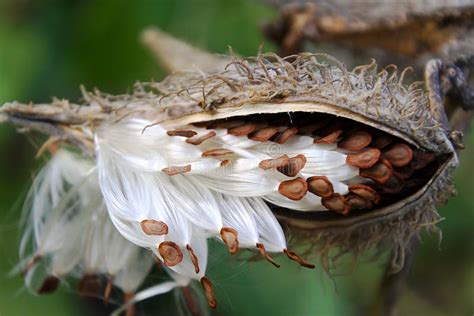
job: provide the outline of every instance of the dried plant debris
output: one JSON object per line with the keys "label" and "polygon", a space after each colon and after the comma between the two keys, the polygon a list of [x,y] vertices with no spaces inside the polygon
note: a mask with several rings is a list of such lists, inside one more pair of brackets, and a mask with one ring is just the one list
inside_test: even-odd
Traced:
{"label": "dried plant debris", "polygon": [[[360,66],[350,72],[341,62],[327,55],[303,54],[284,59],[272,53],[247,59],[234,58],[224,71],[211,73],[193,72],[177,72],[159,83],[138,83],[131,94],[114,96],[97,91],[83,93],[83,100],[77,104],[62,100],[40,105],[9,103],[2,107],[2,117],[26,131],[38,131],[54,138],[44,146],[61,143],[81,148],[85,162],[93,166],[80,182],[91,181],[90,190],[95,202],[107,209],[107,216],[123,237],[137,246],[148,249],[176,281],[167,287],[159,285],[155,293],[189,284],[193,280],[199,281],[211,308],[217,305],[211,280],[206,274],[208,250],[207,238],[216,238],[228,247],[231,255],[248,248],[278,268],[279,253],[305,267],[315,267],[294,250],[311,242],[305,254],[320,252],[324,268],[329,268],[331,249],[358,255],[370,248],[397,250],[393,266],[398,267],[408,240],[425,229],[434,229],[439,217],[434,204],[443,203],[454,193],[451,174],[458,162],[455,142],[440,104],[418,84],[406,85],[396,72],[378,71],[375,64]],[[99,220],[96,225],[62,216],[53,218],[52,228],[58,226],[58,234],[68,229],[65,223],[77,225],[73,230],[83,233],[81,224],[92,230],[90,234],[99,233],[105,224]],[[62,212],[69,211],[62,199],[72,199],[76,205],[87,205],[91,199],[85,194],[56,194]],[[99,272],[96,257],[87,259],[83,265],[88,285],[90,276]],[[54,249],[33,252],[29,268],[48,253],[56,254]],[[39,292],[47,292],[56,287],[56,280],[48,279]],[[289,228],[295,237],[289,246],[281,224]],[[39,203],[34,203],[33,212],[46,212]],[[65,155],[55,151],[52,162]],[[103,253],[91,243],[94,253]],[[98,239],[87,235],[85,242]]]}
{"label": "dried plant debris", "polygon": [[281,55],[289,55],[303,51],[305,42],[320,44],[330,43],[340,47],[350,48],[366,58],[377,57],[380,63],[382,58],[388,65],[395,62],[413,65],[413,61],[418,59],[423,63],[427,58],[470,55],[474,50],[474,30],[472,21],[474,16],[474,0],[448,2],[444,1],[340,1],[313,0],[301,1],[267,1],[280,9],[280,16],[278,20],[267,24],[264,29],[267,36],[277,42],[281,49]]}

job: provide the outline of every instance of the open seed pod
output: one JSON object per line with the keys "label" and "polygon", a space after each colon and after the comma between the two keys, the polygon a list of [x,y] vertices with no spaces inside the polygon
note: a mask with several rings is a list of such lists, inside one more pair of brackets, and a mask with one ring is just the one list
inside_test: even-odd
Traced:
{"label": "open seed pod", "polygon": [[[358,254],[368,248],[397,249],[401,256],[409,239],[425,228],[432,229],[440,218],[434,206],[455,193],[450,175],[459,162],[442,110],[419,85],[405,85],[395,73],[377,72],[375,65],[361,66],[351,71],[329,56],[301,54],[287,60],[271,54],[245,59],[234,59],[224,71],[205,74],[196,72],[178,72],[159,83],[139,83],[132,94],[114,96],[98,92],[85,92],[79,105],[56,99],[51,104],[29,105],[10,103],[2,107],[2,118],[28,130],[37,130],[52,137],[44,146],[59,142],[69,143],[96,159],[101,191],[113,222],[125,238],[143,247],[151,248],[164,265],[178,273],[201,281],[211,306],[216,306],[210,281],[205,275],[207,252],[205,237],[221,238],[232,254],[243,248],[251,248],[278,267],[270,253],[285,253],[288,258],[308,267],[315,267],[290,249],[298,246],[298,241],[312,244],[325,263],[331,249]],[[294,245],[288,246],[282,229],[275,218],[296,236]],[[400,263],[395,258],[394,267],[400,269]]]}

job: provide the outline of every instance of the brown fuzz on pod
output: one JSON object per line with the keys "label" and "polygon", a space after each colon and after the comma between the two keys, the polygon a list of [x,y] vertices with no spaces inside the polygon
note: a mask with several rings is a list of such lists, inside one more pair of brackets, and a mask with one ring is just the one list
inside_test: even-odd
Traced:
{"label": "brown fuzz on pod", "polygon": [[413,157],[413,151],[408,145],[400,143],[398,143],[394,145],[389,149],[383,153],[384,157],[390,162],[392,166],[397,167],[402,167],[407,165],[412,161]]}
{"label": "brown fuzz on pod", "polygon": [[283,174],[289,177],[293,177],[297,175],[300,171],[302,169],[303,169],[307,161],[305,156],[301,154],[298,155],[289,159],[287,164],[277,167],[277,170]]}
{"label": "brown fuzz on pod", "polygon": [[378,162],[373,166],[369,168],[365,169],[361,169],[359,173],[361,175],[360,176],[371,179],[381,184],[387,182],[392,175],[393,173],[392,168],[389,162],[385,160],[383,160]]}
{"label": "brown fuzz on pod", "polygon": [[266,170],[269,169],[281,167],[287,165],[289,162],[290,161],[288,155],[283,155],[279,157],[274,159],[270,159],[262,160],[259,164],[259,168]]}
{"label": "brown fuzz on pod", "polygon": [[183,257],[183,254],[180,248],[176,243],[169,241],[164,241],[159,244],[158,249],[160,254],[164,261],[164,265],[170,267],[174,266],[178,264],[182,261]]}
{"label": "brown fuzz on pod", "polygon": [[189,138],[194,136],[197,135],[197,132],[190,130],[170,130],[172,131],[167,131],[167,135],[172,136],[177,136]]}
{"label": "brown fuzz on pod", "polygon": [[339,137],[342,133],[343,131],[338,129],[325,136],[318,139],[315,139],[314,142],[316,144],[330,144],[336,142]]}
{"label": "brown fuzz on pod", "polygon": [[168,232],[168,228],[167,224],[161,221],[159,221],[150,219],[148,220],[144,220],[140,222],[140,225],[143,231],[146,235],[158,235],[158,236],[167,234]]}
{"label": "brown fuzz on pod", "polygon": [[187,249],[191,259],[192,263],[193,264],[195,269],[195,273],[198,274],[200,270],[199,266],[199,262],[197,257],[194,252],[191,246],[188,244],[187,246],[186,244],[186,249]]}
{"label": "brown fuzz on pod", "polygon": [[197,145],[199,145],[208,139],[216,136],[216,133],[213,131],[211,131],[201,136],[198,135],[198,136],[186,139],[186,142],[190,144]]}
{"label": "brown fuzz on pod", "polygon": [[323,206],[330,210],[347,216],[350,210],[349,206],[345,198],[341,195],[337,193],[334,193],[328,197],[323,197],[321,200]]}
{"label": "brown fuzz on pod", "polygon": [[228,129],[228,134],[230,134],[236,136],[246,136],[251,133],[256,129],[256,124],[252,123],[245,123],[245,124],[235,127]]}
{"label": "brown fuzz on pod", "polygon": [[206,277],[202,277],[200,281],[203,288],[208,301],[208,305],[213,309],[215,309],[217,307],[217,303],[214,296],[213,290],[213,286],[210,280]]}
{"label": "brown fuzz on pod", "polygon": [[187,164],[189,165],[181,166],[174,166],[163,168],[164,169],[160,170],[169,176],[186,173],[191,171],[191,165]]}
{"label": "brown fuzz on pod", "polygon": [[59,286],[60,282],[60,279],[54,276],[48,276],[43,282],[39,288],[37,289],[37,293],[41,295],[44,294],[50,294],[55,292]]}
{"label": "brown fuzz on pod", "polygon": [[379,159],[381,154],[380,150],[375,148],[371,148],[363,151],[359,153],[355,154],[348,155],[346,159],[347,164],[349,164],[355,166],[359,168],[369,168],[376,164]]}
{"label": "brown fuzz on pod", "polygon": [[328,197],[334,193],[333,185],[332,184],[326,176],[314,176],[312,177],[311,177],[306,180],[308,185],[308,191],[320,197]]}
{"label": "brown fuzz on pod", "polygon": [[380,203],[380,195],[371,187],[367,185],[361,184],[356,184],[354,185],[350,185],[349,187],[349,191],[367,200],[376,204]]}
{"label": "brown fuzz on pod", "polygon": [[228,227],[223,227],[220,232],[220,233],[222,239],[229,249],[231,255],[235,254],[238,250],[239,246],[238,237],[238,233],[235,229]]}
{"label": "brown fuzz on pod", "polygon": [[259,141],[263,142],[267,141],[275,135],[279,131],[279,127],[266,127],[259,130],[253,132],[248,135],[248,138],[255,141]]}
{"label": "brown fuzz on pod", "polygon": [[314,269],[315,267],[315,265],[305,260],[298,255],[294,252],[284,249],[283,251],[288,257],[290,259],[297,262],[302,266],[307,268]]}
{"label": "brown fuzz on pod", "polygon": [[371,134],[365,131],[358,131],[350,135],[338,143],[338,147],[345,150],[354,151],[358,151],[366,147],[372,142],[372,138]]}
{"label": "brown fuzz on pod", "polygon": [[108,304],[113,287],[113,276],[108,275],[107,282],[106,286],[104,290],[104,296],[103,301],[105,305],[109,305]]}
{"label": "brown fuzz on pod", "polygon": [[94,274],[85,274],[79,283],[78,288],[79,295],[83,297],[89,297],[94,298],[99,297],[102,293],[101,288],[101,284],[100,280],[98,276]]}
{"label": "brown fuzz on pod", "polygon": [[38,254],[37,254],[32,257],[32,258],[22,270],[21,273],[21,274],[24,278],[28,272],[43,258],[42,255]]}
{"label": "brown fuzz on pod", "polygon": [[257,248],[260,252],[263,257],[269,262],[273,265],[278,268],[280,268],[280,265],[275,261],[274,260],[267,252],[264,245],[260,243],[257,243],[256,246]]}
{"label": "brown fuzz on pod", "polygon": [[290,127],[277,134],[276,135],[273,140],[275,142],[279,144],[283,144],[291,137],[297,134],[298,132],[298,128],[294,127]]}
{"label": "brown fuzz on pod", "polygon": [[221,156],[226,155],[233,154],[233,151],[227,149],[221,148],[219,149],[215,149],[204,151],[202,154],[203,157],[210,157]]}
{"label": "brown fuzz on pod", "polygon": [[308,189],[308,186],[306,182],[303,178],[300,177],[295,179],[281,182],[278,189],[278,192],[288,198],[295,201],[300,200],[304,197]]}
{"label": "brown fuzz on pod", "polygon": [[358,210],[371,209],[373,205],[370,201],[362,197],[355,194],[349,194],[345,197],[351,211],[352,210]]}

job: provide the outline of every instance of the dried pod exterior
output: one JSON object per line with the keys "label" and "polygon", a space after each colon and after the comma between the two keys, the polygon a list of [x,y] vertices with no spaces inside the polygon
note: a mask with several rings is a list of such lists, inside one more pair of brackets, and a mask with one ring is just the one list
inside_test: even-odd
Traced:
{"label": "dried pod exterior", "polygon": [[266,25],[264,29],[267,36],[280,44],[282,55],[288,55],[300,52],[304,42],[309,41],[315,43],[333,43],[339,46],[357,50],[359,56],[362,53],[369,57],[379,56],[385,56],[386,62],[391,63],[397,60],[412,64],[414,59],[419,58],[425,60],[427,55],[436,56],[444,56],[468,54],[472,53],[472,41],[474,34],[470,25],[474,12],[474,2],[469,0],[465,1],[446,2],[440,1],[419,1],[413,0],[400,2],[386,1],[369,2],[363,1],[352,2],[342,1],[313,0],[309,1],[277,0],[264,0],[277,6],[280,10],[280,16],[278,20]]}
{"label": "dried pod exterior", "polygon": [[[97,160],[100,188],[109,213],[117,227],[126,238],[143,247],[151,248],[167,267],[180,274],[202,282],[211,306],[215,305],[211,284],[204,274],[207,261],[207,236],[214,236],[222,240],[234,254],[240,248],[250,248],[278,267],[269,253],[286,253],[290,259],[308,267],[313,265],[288,250],[285,236],[277,218],[301,236],[314,242],[324,261],[333,246],[344,252],[359,253],[371,246],[393,247],[402,251],[408,239],[425,227],[431,228],[438,218],[434,205],[445,201],[454,191],[450,174],[459,161],[448,132],[436,113],[441,111],[417,85],[407,86],[400,82],[396,73],[376,72],[374,65],[362,66],[351,72],[335,59],[305,53],[286,60],[270,53],[246,60],[235,59],[223,72],[205,75],[191,72],[177,73],[158,83],[140,83],[133,94],[118,96],[84,93],[85,106],[55,100],[51,105],[30,106],[13,103],[2,106],[3,116],[11,122],[47,133],[79,147]],[[153,222],[141,222],[150,217],[167,225],[167,233]]]}

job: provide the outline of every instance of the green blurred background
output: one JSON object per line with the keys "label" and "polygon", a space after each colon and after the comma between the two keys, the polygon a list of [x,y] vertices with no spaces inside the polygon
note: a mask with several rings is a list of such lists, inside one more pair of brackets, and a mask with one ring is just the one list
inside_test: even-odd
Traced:
{"label": "green blurred background", "polygon": [[[137,80],[162,79],[165,73],[156,65],[150,53],[139,44],[138,35],[145,26],[153,25],[209,51],[225,53],[229,44],[241,55],[255,55],[260,43],[264,43],[265,50],[275,50],[274,46],[263,39],[260,27],[262,23],[276,17],[276,11],[251,0],[156,0],[127,1],[59,0],[0,0],[0,104],[14,100],[25,102],[48,102],[52,96],[73,99],[79,97],[79,85],[83,84],[89,89],[95,87],[111,93],[122,93]],[[265,262],[245,264],[229,258],[225,251],[219,249],[210,255],[209,273],[214,281],[220,305],[215,315],[361,315],[376,293],[383,269],[383,261],[359,263],[354,271],[332,279],[319,269],[305,270],[283,260],[281,269],[274,269]],[[474,134],[466,138],[467,149],[462,152],[462,163],[456,173],[459,195],[440,211],[446,219],[439,225],[443,230],[443,240],[439,250],[436,236],[425,236],[423,244],[417,255],[413,270],[400,301],[399,315],[472,315],[474,310],[474,199],[470,200],[474,191]],[[21,277],[8,275],[18,260],[19,220],[21,202],[33,174],[41,162],[34,159],[35,146],[29,138],[17,134],[12,126],[0,124],[0,316],[21,315],[80,315],[92,313],[88,303],[77,298],[73,288],[63,287],[54,295],[39,297],[27,292],[23,287]],[[168,315],[173,302],[172,294],[154,299],[146,313]]]}

